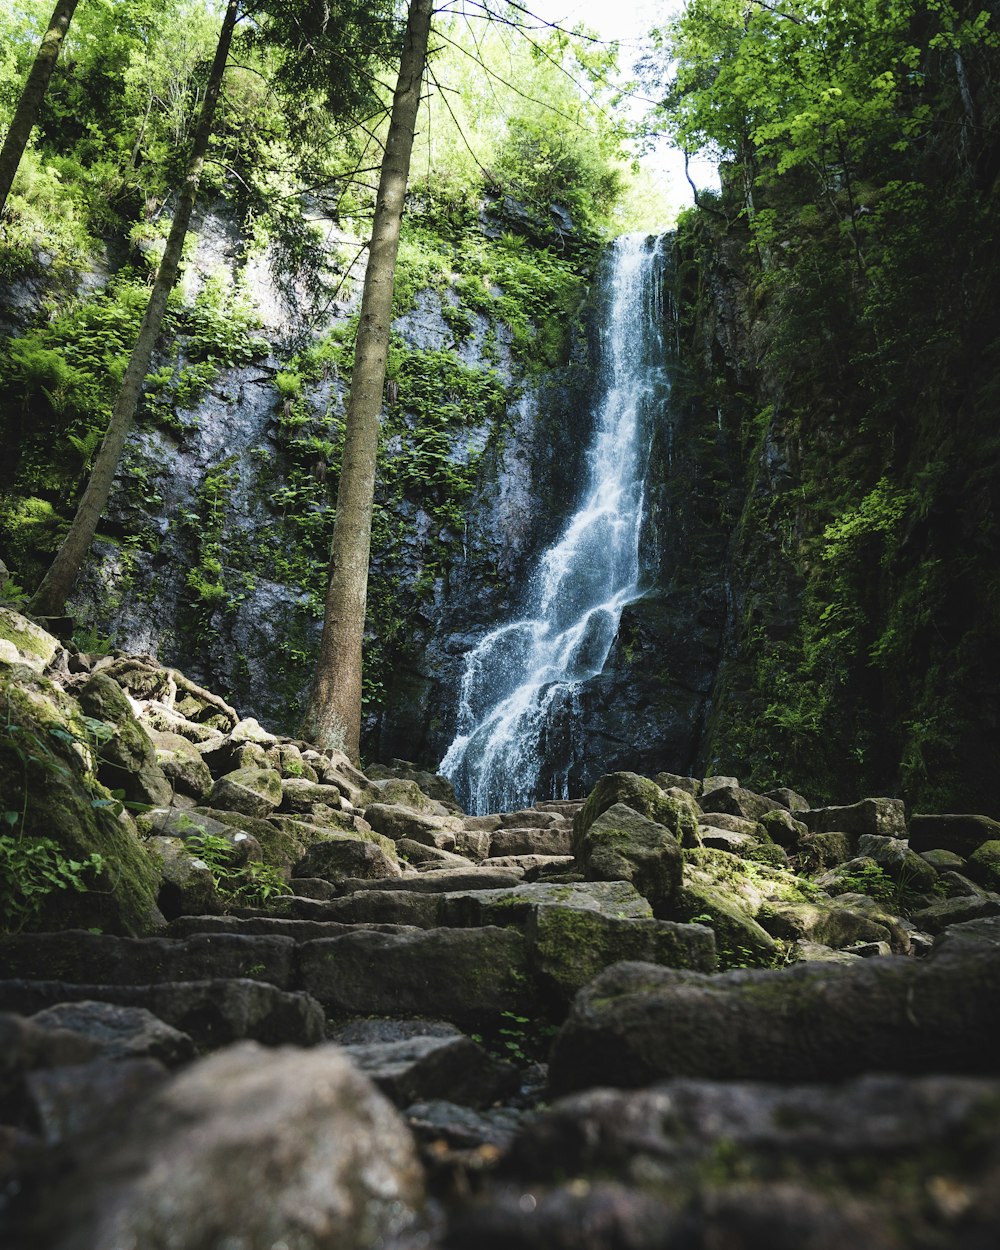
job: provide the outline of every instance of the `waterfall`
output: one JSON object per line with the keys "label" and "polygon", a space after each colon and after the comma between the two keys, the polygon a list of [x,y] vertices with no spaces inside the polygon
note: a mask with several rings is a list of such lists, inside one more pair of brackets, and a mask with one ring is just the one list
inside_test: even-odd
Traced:
{"label": "waterfall", "polygon": [[511,810],[537,801],[542,763],[550,753],[562,757],[565,768],[549,760],[549,797],[565,797],[576,696],[581,684],[601,673],[617,633],[622,609],[640,595],[639,547],[652,416],[664,395],[663,290],[662,239],[629,235],[615,241],[599,275],[605,320],[599,331],[591,434],[579,504],[556,541],[541,557],[530,578],[521,614],[487,633],[467,655],[461,686],[457,733],[440,766],[469,812]]}

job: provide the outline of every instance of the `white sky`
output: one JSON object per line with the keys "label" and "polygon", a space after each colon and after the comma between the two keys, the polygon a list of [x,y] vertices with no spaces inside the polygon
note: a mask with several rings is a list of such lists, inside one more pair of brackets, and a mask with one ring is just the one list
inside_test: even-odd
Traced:
{"label": "white sky", "polygon": [[[523,6],[542,19],[569,28],[581,22],[593,29],[603,38],[620,41],[619,59],[624,77],[631,76],[634,62],[648,45],[648,31],[683,7],[683,0],[518,0]],[[643,163],[666,187],[669,200],[676,205],[689,205],[692,201],[692,194],[684,175],[683,160],[680,152],[664,144],[643,159]],[[717,187],[718,181],[714,164],[693,160],[690,164],[692,176],[699,187]],[[636,112],[642,114],[645,106],[636,102]]]}

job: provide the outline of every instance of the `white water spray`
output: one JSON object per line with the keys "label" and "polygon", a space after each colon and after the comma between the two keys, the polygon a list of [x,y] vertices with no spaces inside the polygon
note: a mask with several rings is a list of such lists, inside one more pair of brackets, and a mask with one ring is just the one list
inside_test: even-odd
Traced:
{"label": "white water spray", "polygon": [[[579,685],[601,673],[617,632],[623,607],[639,596],[639,545],[643,514],[643,486],[648,458],[651,411],[665,392],[662,295],[663,267],[661,240],[627,235],[615,242],[604,279],[609,297],[607,321],[601,329],[592,439],[586,458],[585,484],[579,506],[555,544],[544,553],[530,580],[524,615],[489,632],[468,655],[462,681],[457,733],[440,766],[471,813],[514,809],[536,801],[540,769],[548,740],[572,714]],[[553,798],[565,795],[565,777],[554,786]]]}

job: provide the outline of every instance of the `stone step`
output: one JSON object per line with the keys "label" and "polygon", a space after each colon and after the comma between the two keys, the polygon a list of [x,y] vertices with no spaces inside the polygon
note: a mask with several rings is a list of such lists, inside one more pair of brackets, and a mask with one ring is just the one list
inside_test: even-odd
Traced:
{"label": "stone step", "polygon": [[504,827],[491,835],[489,861],[500,855],[540,854],[547,855],[570,855],[572,851],[572,827],[569,823],[546,828],[528,827]]}
{"label": "stone step", "polygon": [[144,1008],[167,1024],[190,1036],[201,1049],[212,1049],[240,1040],[252,1040],[263,1044],[311,1046],[324,1040],[325,1020],[323,1009],[317,1001],[305,993],[283,991],[265,982],[246,979],[217,979],[148,985],[114,985],[95,983],[21,979],[0,981],[0,1010],[30,1015],[61,1003],[96,1002]]}
{"label": "stone step", "polygon": [[458,868],[429,869],[406,877],[365,879],[359,878],[348,878],[338,883],[341,894],[349,894],[361,891],[388,891],[441,892],[459,890],[488,890],[518,885],[525,875],[522,869],[510,867],[502,868],[476,867],[470,869]]}
{"label": "stone step", "polygon": [[[664,966],[713,971],[716,963],[713,933],[703,926],[654,920],[645,901],[625,882],[523,885],[505,890],[453,892],[445,895],[364,891],[329,903],[295,900],[314,914],[303,918],[186,917],[174,922],[171,938],[132,939],[74,931],[0,938],[0,964],[18,981],[134,986],[143,982],[148,993],[172,983],[208,979],[207,967],[228,981],[241,977],[281,990],[306,992],[334,1013],[350,1015],[437,1015],[457,1023],[479,1022],[503,1012],[546,1016],[561,1013],[577,990],[613,962],[642,959]],[[371,904],[394,915],[402,904],[419,926],[382,925],[371,921]],[[351,906],[365,913],[368,922],[351,923],[330,911]]]}
{"label": "stone step", "polygon": [[246,979],[267,982],[281,989],[294,988],[296,944],[291,937],[232,933],[200,933],[183,940],[168,938],[129,938],[78,930],[67,930],[59,932],[10,935],[0,938],[0,967],[7,977],[44,981],[63,981],[117,985],[161,985],[168,982]]}

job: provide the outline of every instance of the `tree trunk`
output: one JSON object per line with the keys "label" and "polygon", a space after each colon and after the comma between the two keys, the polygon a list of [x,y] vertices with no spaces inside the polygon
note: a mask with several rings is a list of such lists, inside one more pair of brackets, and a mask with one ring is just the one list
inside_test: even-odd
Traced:
{"label": "tree trunk", "polygon": [[190,161],[165,248],[136,341],[117,396],[107,430],[70,529],[29,605],[35,615],[52,616],[61,614],[88,551],[108,499],[124,443],[131,428],[142,387],[166,309],[167,299],[177,279],[183,246],[195,202],[239,7],[239,0],[229,0],[193,144]]}
{"label": "tree trunk", "polygon": [[10,189],[36,118],[38,109],[45,96],[50,78],[56,63],[63,40],[79,0],[58,0],[23,90],[0,153],[0,216],[2,216]]}
{"label": "tree trunk", "polygon": [[322,746],[342,749],[356,762],[359,758],[362,684],[362,645],[365,620],[376,460],[399,236],[430,29],[433,0],[410,0],[406,40],[403,50],[378,189],[347,412],[345,444],[338,494],[322,640],[312,688],[303,719],[301,736]]}

